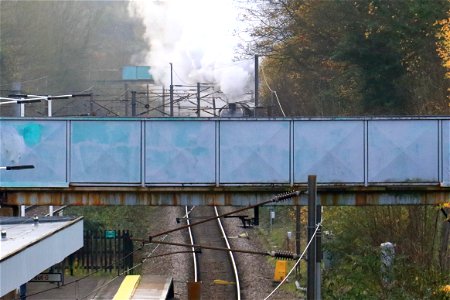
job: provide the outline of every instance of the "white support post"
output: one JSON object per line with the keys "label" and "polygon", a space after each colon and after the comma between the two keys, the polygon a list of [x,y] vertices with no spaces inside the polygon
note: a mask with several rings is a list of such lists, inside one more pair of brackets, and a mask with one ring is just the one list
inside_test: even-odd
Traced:
{"label": "white support post", "polygon": [[[52,117],[52,100],[47,100],[48,110],[48,117]],[[49,207],[49,216],[53,216],[54,207],[51,204]]]}
{"label": "white support post", "polygon": [[52,100],[47,100],[48,108],[48,117],[52,117]]}

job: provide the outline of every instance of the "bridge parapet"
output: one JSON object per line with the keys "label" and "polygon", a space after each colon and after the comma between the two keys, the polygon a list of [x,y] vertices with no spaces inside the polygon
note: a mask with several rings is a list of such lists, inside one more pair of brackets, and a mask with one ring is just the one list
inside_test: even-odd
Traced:
{"label": "bridge parapet", "polygon": [[[423,194],[439,193],[440,202],[450,183],[450,117],[411,117],[407,118],[368,118],[222,119],[168,118],[158,119],[116,118],[0,118],[0,165],[33,164],[34,169],[11,172],[0,169],[0,189],[13,201],[26,202],[25,196],[47,192],[52,201],[42,200],[42,204],[53,204],[72,195],[82,196],[89,187],[101,194],[113,189],[119,196],[121,187],[127,189],[127,203],[153,195],[161,200],[138,200],[144,204],[170,205],[168,198],[186,197],[212,190],[220,194],[217,203],[226,203],[225,198],[233,194],[237,204],[255,200],[244,200],[243,195],[264,195],[284,191],[306,184],[308,175],[316,174],[324,203],[333,203],[332,195],[342,194],[336,203],[356,203],[356,195],[382,195],[376,189],[384,189],[390,195],[399,194],[406,195],[405,189],[411,189]],[[346,193],[354,199],[343,200]],[[417,199],[408,198],[407,202],[416,203]],[[28,199],[43,199],[40,195]],[[420,203],[429,203],[422,197]],[[339,192],[329,192],[330,188]]]}

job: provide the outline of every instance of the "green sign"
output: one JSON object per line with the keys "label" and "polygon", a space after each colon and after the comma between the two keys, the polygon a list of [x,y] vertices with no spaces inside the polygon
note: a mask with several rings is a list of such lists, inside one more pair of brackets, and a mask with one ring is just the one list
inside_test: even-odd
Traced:
{"label": "green sign", "polygon": [[113,230],[106,230],[105,233],[105,238],[110,239],[112,239],[116,237],[116,232]]}

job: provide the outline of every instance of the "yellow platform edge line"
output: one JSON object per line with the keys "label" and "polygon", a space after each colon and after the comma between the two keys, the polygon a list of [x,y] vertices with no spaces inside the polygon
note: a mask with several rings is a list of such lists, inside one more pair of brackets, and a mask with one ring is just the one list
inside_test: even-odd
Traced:
{"label": "yellow platform edge line", "polygon": [[133,296],[134,292],[138,285],[140,281],[140,275],[127,275],[122,282],[120,286],[113,299],[114,300],[129,300]]}

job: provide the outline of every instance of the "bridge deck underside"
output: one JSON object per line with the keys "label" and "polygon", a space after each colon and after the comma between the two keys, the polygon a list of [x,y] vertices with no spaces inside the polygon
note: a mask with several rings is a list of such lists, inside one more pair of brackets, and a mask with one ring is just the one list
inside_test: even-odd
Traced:
{"label": "bridge deck underside", "polygon": [[[110,189],[104,190],[82,188],[67,190],[9,190],[3,193],[0,201],[2,205],[88,205],[94,206],[99,205],[130,205],[167,206],[190,205],[248,206],[257,204],[268,200],[275,196],[288,191],[297,190],[305,192],[298,197],[277,203],[275,205],[307,205],[308,197],[305,186],[290,188],[277,188],[254,191],[213,189],[208,190],[176,189],[169,190],[165,189],[153,190],[147,189],[129,190],[125,189],[115,190]],[[436,205],[450,202],[450,189],[425,187],[411,189],[402,187],[390,188],[365,188],[341,190],[319,188],[318,193],[319,203],[326,206],[351,205],[361,206],[368,205]]]}

